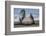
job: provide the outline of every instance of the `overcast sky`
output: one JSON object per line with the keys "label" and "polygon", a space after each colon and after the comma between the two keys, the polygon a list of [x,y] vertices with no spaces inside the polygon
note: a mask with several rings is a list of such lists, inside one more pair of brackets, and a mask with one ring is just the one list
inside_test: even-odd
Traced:
{"label": "overcast sky", "polygon": [[[31,14],[29,13],[31,13],[33,17],[38,16],[39,18],[39,9],[33,9],[25,8],[26,17],[27,16]],[[14,14],[15,16],[19,16],[20,12],[23,8],[14,8]]]}

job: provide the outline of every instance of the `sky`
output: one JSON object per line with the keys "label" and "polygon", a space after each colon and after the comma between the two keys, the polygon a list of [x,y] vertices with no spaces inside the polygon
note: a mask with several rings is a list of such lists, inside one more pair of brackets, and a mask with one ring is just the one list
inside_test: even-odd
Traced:
{"label": "sky", "polygon": [[17,19],[19,19],[19,15],[21,10],[24,9],[25,9],[25,13],[27,17],[28,16],[30,15],[30,12],[34,18],[39,18],[39,9],[33,9],[29,8],[31,9],[27,8],[14,8],[14,16],[17,16]]}

